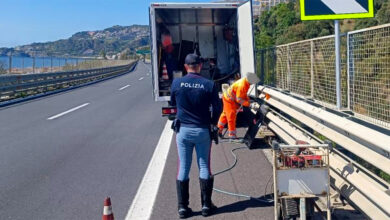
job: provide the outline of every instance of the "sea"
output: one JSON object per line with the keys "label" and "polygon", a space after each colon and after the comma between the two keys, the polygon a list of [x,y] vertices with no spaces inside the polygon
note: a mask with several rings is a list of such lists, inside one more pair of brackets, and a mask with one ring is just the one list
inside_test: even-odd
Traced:
{"label": "sea", "polygon": [[[87,59],[83,58],[71,58],[51,57],[35,57],[35,68],[52,67],[50,66],[56,67],[65,66],[65,64],[72,65],[82,62]],[[33,67],[34,59],[31,57],[24,57],[12,56],[12,68],[29,68]],[[6,56],[0,56],[0,67],[2,64],[3,68],[8,69],[10,61],[10,57]]]}

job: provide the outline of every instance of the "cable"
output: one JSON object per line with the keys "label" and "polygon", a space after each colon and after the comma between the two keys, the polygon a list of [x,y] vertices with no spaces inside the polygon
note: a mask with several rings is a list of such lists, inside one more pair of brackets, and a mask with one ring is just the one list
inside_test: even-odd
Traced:
{"label": "cable", "polygon": [[[257,198],[247,195],[243,194],[235,193],[230,192],[216,188],[213,188],[214,191],[224,194],[232,196],[241,197],[256,200],[263,203],[272,203],[275,201],[272,199],[267,199]],[[213,176],[216,176],[226,172],[229,171],[235,167],[238,161],[237,156],[234,152],[237,150],[247,148],[245,147],[238,147],[231,150],[231,154],[233,155],[234,159],[234,163],[230,166],[229,167],[214,174]],[[266,190],[268,186],[268,184],[272,176],[268,180],[265,191]],[[263,196],[264,197],[266,197],[266,191]]]}
{"label": "cable", "polygon": [[[274,175],[270,175],[270,176],[268,180],[264,191],[264,195],[268,195],[267,194],[268,185],[273,176]],[[273,182],[271,185],[271,192],[273,192]],[[272,197],[271,195],[272,199],[273,199],[273,195]],[[272,193],[270,194],[272,195]]]}
{"label": "cable", "polygon": [[234,163],[229,167],[225,169],[214,174],[213,176],[216,176],[226,172],[232,169],[236,166],[237,162],[238,162],[236,154],[233,152],[237,150],[247,148],[245,147],[238,147],[236,148],[235,148],[231,150],[231,154],[233,155],[234,159]]}
{"label": "cable", "polygon": [[238,74],[238,70],[233,70],[232,73],[228,74],[225,76],[218,79],[213,79],[214,82],[217,82],[222,81],[229,78],[230,77],[236,74],[237,72]]}

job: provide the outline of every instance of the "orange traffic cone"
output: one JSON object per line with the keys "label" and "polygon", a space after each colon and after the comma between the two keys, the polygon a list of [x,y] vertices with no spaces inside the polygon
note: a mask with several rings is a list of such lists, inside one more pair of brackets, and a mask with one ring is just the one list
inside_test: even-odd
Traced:
{"label": "orange traffic cone", "polygon": [[111,204],[110,197],[106,197],[104,201],[104,205],[103,212],[102,220],[114,220],[114,216],[112,210]]}
{"label": "orange traffic cone", "polygon": [[166,65],[164,62],[163,66],[162,77],[163,80],[168,80],[169,78]]}

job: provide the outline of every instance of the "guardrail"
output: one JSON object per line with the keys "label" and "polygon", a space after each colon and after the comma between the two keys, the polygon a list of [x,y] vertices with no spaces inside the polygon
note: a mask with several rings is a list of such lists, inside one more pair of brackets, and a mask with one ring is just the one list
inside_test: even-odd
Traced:
{"label": "guardrail", "polygon": [[82,84],[99,80],[128,72],[135,64],[135,61],[129,64],[111,67],[90,69],[84,70],[61,72],[37,74],[9,75],[0,75],[0,101],[4,101],[16,98],[28,96],[55,90],[62,89]]}
{"label": "guardrail", "polygon": [[[268,124],[269,128],[275,132],[281,140],[289,144],[295,144],[296,140],[302,140],[314,145],[323,142],[309,132],[306,131],[285,117],[285,115],[298,121],[312,130],[312,131],[322,135],[343,148],[363,159],[372,165],[380,169],[386,173],[390,174],[390,148],[387,143],[390,143],[390,131],[385,129],[368,127],[363,123],[356,120],[343,113],[324,108],[323,106],[316,104],[274,88],[260,86],[258,90],[270,95],[270,99],[265,101],[274,111],[270,111],[266,116],[270,122]],[[335,148],[330,155],[331,181],[331,185],[345,198],[354,205],[371,219],[390,219],[390,184],[383,180],[379,177],[356,162],[350,157]]]}

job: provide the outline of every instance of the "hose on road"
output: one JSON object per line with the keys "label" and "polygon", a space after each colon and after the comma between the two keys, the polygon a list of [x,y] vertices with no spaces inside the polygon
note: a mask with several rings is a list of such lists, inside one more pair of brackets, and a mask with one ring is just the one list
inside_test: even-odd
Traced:
{"label": "hose on road", "polygon": [[[264,203],[272,203],[274,202],[273,198],[267,199],[266,196],[267,196],[266,193],[268,186],[269,183],[272,177],[272,175],[271,175],[266,185],[265,191],[263,196],[258,198],[243,194],[230,192],[216,188],[213,188],[214,191],[224,194],[232,196],[239,197],[256,200],[257,201]],[[231,154],[233,155],[234,160],[233,164],[229,166],[229,167],[214,174],[212,175],[215,176],[222,174],[231,170],[237,165],[238,160],[237,156],[234,152],[241,149],[248,148],[244,146],[245,147],[238,147],[231,150]]]}

